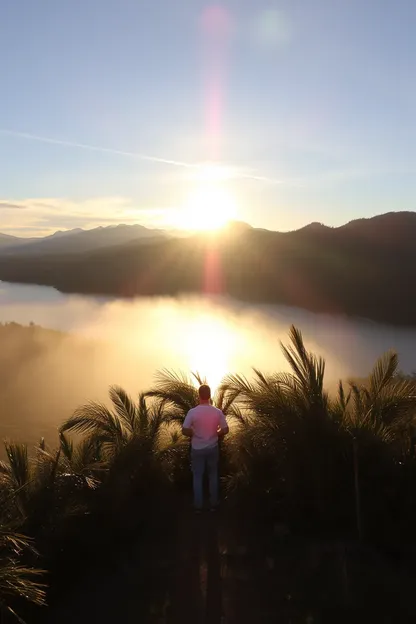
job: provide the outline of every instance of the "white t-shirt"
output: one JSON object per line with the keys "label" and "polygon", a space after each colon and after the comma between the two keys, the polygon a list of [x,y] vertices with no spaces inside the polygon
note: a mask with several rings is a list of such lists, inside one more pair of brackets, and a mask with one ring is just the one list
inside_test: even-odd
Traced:
{"label": "white t-shirt", "polygon": [[183,427],[193,429],[192,444],[192,448],[199,449],[208,448],[217,445],[218,441],[218,428],[224,429],[228,426],[224,414],[220,409],[208,404],[203,405],[199,405],[189,411],[183,423]]}

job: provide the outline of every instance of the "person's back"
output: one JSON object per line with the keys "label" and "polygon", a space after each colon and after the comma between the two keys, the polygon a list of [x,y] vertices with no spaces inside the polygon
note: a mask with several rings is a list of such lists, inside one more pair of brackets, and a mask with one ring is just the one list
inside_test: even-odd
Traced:
{"label": "person's back", "polygon": [[193,431],[191,444],[193,449],[200,449],[212,447],[218,445],[218,430],[226,427],[227,425],[225,418],[221,410],[209,404],[201,404],[189,411],[185,422],[183,426],[191,424]]}
{"label": "person's back", "polygon": [[208,470],[211,506],[214,510],[218,503],[218,460],[219,456],[218,439],[228,433],[228,426],[223,412],[210,404],[211,392],[209,386],[204,384],[199,389],[200,404],[196,407],[189,410],[182,427],[183,434],[191,438],[194,497],[194,504],[197,511],[202,510],[203,496],[203,477],[206,467]]}

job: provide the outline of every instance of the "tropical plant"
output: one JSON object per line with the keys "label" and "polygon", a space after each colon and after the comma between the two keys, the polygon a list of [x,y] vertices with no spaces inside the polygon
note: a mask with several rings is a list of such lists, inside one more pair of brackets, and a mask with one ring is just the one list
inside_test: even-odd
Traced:
{"label": "tropical plant", "polygon": [[[341,538],[357,536],[383,544],[411,537],[416,516],[416,472],[415,433],[416,395],[414,381],[399,374],[397,354],[389,353],[378,360],[367,380],[340,382],[337,395],[331,397],[325,389],[325,361],[306,349],[301,332],[292,326],[288,344],[280,344],[289,367],[288,372],[265,373],[255,368],[251,377],[228,375],[214,394],[213,403],[227,415],[232,433],[222,443],[222,478],[226,485],[229,533],[237,533],[245,523],[247,537],[255,521],[254,542],[262,535],[272,536],[275,526],[295,534]],[[134,573],[150,597],[153,580],[175,543],[170,535],[182,518],[180,486],[189,487],[189,440],[182,436],[181,425],[187,412],[198,403],[197,385],[206,381],[196,374],[189,376],[163,369],[157,376],[153,389],[134,400],[119,386],[110,387],[110,404],[91,402],[79,408],[61,427],[58,449],[49,449],[42,439],[31,458],[26,445],[6,442],[6,461],[0,463],[0,522],[32,537],[52,578],[70,578],[81,561],[115,561],[121,552],[134,550]],[[44,601],[44,589],[39,583],[39,571],[34,569],[38,556],[24,537],[4,530],[0,535],[0,604],[8,613],[19,612],[20,598],[24,596],[38,605]],[[143,614],[147,608],[147,593],[143,600]],[[161,583],[158,589],[164,595],[167,587]]]}
{"label": "tropical plant", "polygon": [[[101,403],[91,402],[77,409],[74,414],[61,426],[61,436],[68,432],[84,434],[84,448],[93,448],[107,474],[105,478],[105,487],[100,497],[105,501],[112,497],[112,513],[119,517],[123,508],[127,507],[134,492],[148,493],[164,482],[168,474],[164,469],[169,459],[168,450],[173,442],[169,427],[165,424],[165,401],[154,401],[140,393],[137,403],[120,387],[114,386],[109,389],[112,409]],[[66,456],[72,456],[70,447],[66,452]]]}
{"label": "tropical plant", "polygon": [[403,502],[408,496],[409,485],[406,484],[409,475],[414,475],[413,431],[416,412],[416,398],[413,381],[398,374],[398,358],[396,353],[388,352],[378,359],[367,380],[361,383],[350,382],[350,391],[346,397],[341,383],[338,400],[335,408],[341,419],[342,425],[349,435],[351,441],[348,452],[354,471],[354,489],[357,531],[361,538],[369,527],[372,534],[379,532],[378,518],[383,515],[387,525],[392,507],[397,507],[397,492],[400,492],[400,498]]}
{"label": "tropical plant", "polygon": [[23,560],[26,553],[35,553],[33,546],[27,538],[5,527],[0,527],[0,612],[7,617],[7,613],[22,624],[25,623],[18,613],[20,611],[19,606],[22,602],[26,601],[38,606],[45,606],[45,586],[41,581],[41,577],[44,571],[27,565]]}
{"label": "tropical plant", "polygon": [[332,413],[329,399],[323,385],[325,368],[324,361],[305,349],[301,332],[293,326],[290,332],[290,345],[280,345],[290,367],[290,372],[265,374],[255,368],[252,381],[240,375],[227,376],[222,387],[235,397],[235,402],[240,408],[245,426],[241,427],[234,441],[236,473],[229,479],[232,490],[249,487],[254,495],[262,497],[263,503],[256,507],[267,509],[274,517],[292,524],[301,521],[311,526],[324,521],[328,507],[326,502],[333,488],[331,466],[341,443],[339,425]]}
{"label": "tropical plant", "polygon": [[390,440],[394,439],[404,445],[404,450],[408,447],[409,433],[414,424],[416,409],[416,394],[412,380],[398,376],[398,357],[396,353],[390,352],[378,359],[368,379],[365,383],[358,384],[354,382],[350,382],[352,402],[352,409],[345,410],[345,424],[353,433],[357,433],[361,430],[367,430],[372,431],[385,438]]}
{"label": "tropical plant", "polygon": [[198,404],[198,392],[196,384],[201,385],[205,381],[196,373],[192,373],[190,377],[181,372],[176,372],[164,369],[156,374],[155,383],[154,387],[146,393],[146,396],[156,398],[164,404],[169,411],[169,418],[171,421],[184,419],[188,411]]}
{"label": "tropical plant", "polygon": [[[206,379],[201,377],[198,373],[194,372],[189,376],[180,371],[179,373],[166,369],[164,369],[156,374],[155,383],[152,389],[146,393],[146,396],[156,398],[164,404],[165,410],[165,419],[171,422],[177,422],[182,423],[188,411],[199,404],[198,386],[208,382]],[[238,393],[225,385],[221,384],[214,394],[212,401],[214,405],[223,411],[226,416],[231,416],[239,417],[238,410],[234,413],[234,401]]]}
{"label": "tropical plant", "polygon": [[109,392],[113,410],[103,403],[91,402],[78,408],[75,412],[60,428],[61,435],[67,432],[81,433],[87,436],[86,449],[93,448],[102,460],[108,464],[117,457],[118,453],[134,439],[140,439],[154,450],[158,448],[162,425],[164,421],[163,404],[149,405],[144,394],[140,395],[137,403],[121,388],[117,386],[112,386]]}
{"label": "tropical plant", "polygon": [[82,497],[80,493],[96,486],[96,480],[93,475],[92,452],[88,457],[88,445],[83,441],[75,447],[62,435],[58,450],[49,450],[43,438],[41,439],[33,457],[29,457],[27,445],[11,442],[5,442],[7,461],[0,461],[0,485],[1,517],[4,522],[12,522],[22,527],[34,535],[40,530],[47,530],[51,523],[55,523],[67,513],[72,513],[79,505]]}

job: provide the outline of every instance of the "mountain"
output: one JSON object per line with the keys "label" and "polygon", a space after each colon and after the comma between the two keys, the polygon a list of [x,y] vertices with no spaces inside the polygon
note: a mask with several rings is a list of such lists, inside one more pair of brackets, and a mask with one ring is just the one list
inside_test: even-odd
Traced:
{"label": "mountain", "polygon": [[53,286],[62,291],[92,294],[107,294],[124,297],[147,295],[177,295],[183,293],[223,293],[246,301],[290,305],[318,312],[343,315],[355,315],[393,324],[416,325],[416,213],[399,212],[351,222],[336,229],[313,223],[297,231],[283,233],[238,226],[218,237],[200,234],[184,238],[169,238],[149,239],[146,245],[134,241],[69,256],[63,253],[47,254],[28,257],[0,257],[0,280],[26,282]]}
{"label": "mountain", "polygon": [[11,246],[19,243],[19,241],[24,240],[29,240],[27,239],[21,239],[18,237],[1,233],[0,234],[0,248],[4,246]]}
{"label": "mountain", "polygon": [[88,252],[100,248],[147,239],[163,237],[164,233],[160,230],[150,229],[138,224],[132,225],[119,224],[115,226],[99,227],[88,230],[78,228],[66,231],[58,231],[51,235],[41,238],[21,238],[0,234],[0,255],[26,255],[26,256],[49,254],[67,254]]}

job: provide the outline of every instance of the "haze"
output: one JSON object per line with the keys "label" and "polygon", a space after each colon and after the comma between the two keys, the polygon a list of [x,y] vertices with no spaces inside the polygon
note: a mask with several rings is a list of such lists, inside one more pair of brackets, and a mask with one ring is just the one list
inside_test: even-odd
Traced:
{"label": "haze", "polygon": [[359,320],[335,319],[279,306],[249,306],[224,298],[141,299],[128,301],[62,295],[53,289],[2,283],[0,291],[0,321],[39,325],[72,333],[59,336],[40,330],[31,342],[17,333],[2,342],[1,364],[2,370],[1,398],[4,407],[0,435],[35,443],[40,434],[54,440],[57,426],[80,404],[92,400],[106,400],[109,384],[119,384],[134,395],[150,387],[156,371],[165,368],[186,372],[199,371],[214,387],[227,373],[236,372],[250,375],[252,365],[266,371],[279,371],[287,368],[280,351],[279,340],[285,340],[291,322],[303,329],[307,346],[327,359],[327,386],[332,388],[339,377],[365,375],[381,353],[393,347],[400,352],[402,369],[411,372],[416,344],[416,331],[399,330]]}

